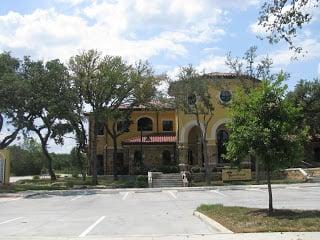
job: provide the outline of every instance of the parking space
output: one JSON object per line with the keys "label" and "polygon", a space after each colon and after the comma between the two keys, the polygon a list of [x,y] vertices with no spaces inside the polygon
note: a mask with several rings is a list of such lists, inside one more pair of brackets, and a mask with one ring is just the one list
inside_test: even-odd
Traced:
{"label": "parking space", "polygon": [[[204,223],[191,214],[200,204],[220,204],[253,207],[267,207],[267,189],[263,187],[250,187],[239,190],[235,190],[220,188],[201,191],[180,191],[173,189],[169,189],[152,192],[136,192],[128,190],[111,193],[106,192],[98,194],[84,191],[73,194],[44,194],[25,199],[23,198],[14,201],[0,202],[0,240],[10,236],[15,236],[27,239],[33,236],[54,237],[68,237],[85,238],[91,236],[142,236],[165,235],[179,235],[184,236],[190,234],[213,234],[218,232]],[[320,187],[307,187],[301,186],[290,186],[273,189],[274,197],[274,204],[278,208],[320,209],[319,203],[320,199]]]}

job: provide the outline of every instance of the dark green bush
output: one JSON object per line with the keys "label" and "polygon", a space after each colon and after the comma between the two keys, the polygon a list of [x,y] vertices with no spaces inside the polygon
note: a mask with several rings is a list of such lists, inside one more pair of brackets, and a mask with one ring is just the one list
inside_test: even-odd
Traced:
{"label": "dark green bush", "polygon": [[148,176],[146,175],[140,175],[136,177],[135,186],[135,187],[139,188],[143,188],[148,187]]}

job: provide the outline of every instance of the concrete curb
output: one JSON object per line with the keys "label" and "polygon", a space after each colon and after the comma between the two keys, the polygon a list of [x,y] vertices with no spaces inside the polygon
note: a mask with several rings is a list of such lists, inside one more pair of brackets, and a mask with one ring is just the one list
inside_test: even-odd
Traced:
{"label": "concrete curb", "polygon": [[193,214],[193,215],[198,217],[199,218],[204,222],[209,225],[216,230],[220,231],[219,232],[219,233],[232,234],[233,232],[225,227],[219,223],[210,218],[203,214],[197,211],[196,210]]}
{"label": "concrete curb", "polygon": [[[167,188],[169,187],[159,188],[128,188],[106,189],[80,189],[58,190],[46,190],[32,191],[20,192],[16,194],[21,196],[27,198],[34,196],[46,194],[51,195],[66,195],[81,194],[85,193],[89,195],[92,194],[116,194],[122,192],[147,193],[155,192],[170,191],[175,190],[178,192],[189,192],[198,191],[221,190],[241,190],[253,188],[267,189],[267,185],[232,185],[228,186],[215,186],[193,187],[175,187]],[[301,187],[305,188],[312,187],[320,187],[320,183],[304,183],[302,184],[273,184],[272,187],[274,189],[279,189],[289,187]],[[0,195],[5,196],[1,194],[1,192]]]}

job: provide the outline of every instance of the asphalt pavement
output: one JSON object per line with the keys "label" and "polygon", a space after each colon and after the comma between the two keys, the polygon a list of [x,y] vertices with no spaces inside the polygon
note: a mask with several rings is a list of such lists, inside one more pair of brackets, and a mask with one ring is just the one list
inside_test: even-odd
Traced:
{"label": "asphalt pavement", "polygon": [[[81,238],[86,239],[238,239],[320,239],[320,233],[295,233],[268,235],[244,235],[222,234],[219,230],[208,225],[193,215],[194,210],[202,203],[213,204],[221,203],[228,206],[267,207],[268,201],[267,189],[263,186],[243,186],[231,188],[233,187],[185,189],[167,189],[135,190],[129,189],[92,191],[88,190],[31,194],[27,198],[20,196],[10,196],[0,198],[0,239],[77,239]],[[273,191],[275,208],[308,209],[320,209],[320,184],[297,184],[295,185],[286,185],[275,187]]]}

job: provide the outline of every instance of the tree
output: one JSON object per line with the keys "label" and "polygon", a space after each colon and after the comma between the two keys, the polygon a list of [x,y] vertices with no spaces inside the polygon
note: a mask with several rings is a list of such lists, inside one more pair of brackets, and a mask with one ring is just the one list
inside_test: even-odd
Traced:
{"label": "tree", "polygon": [[234,162],[239,162],[247,157],[248,153],[254,154],[260,162],[264,164],[266,170],[269,198],[269,213],[273,212],[273,205],[271,183],[271,176],[272,172],[289,166],[299,159],[303,150],[302,146],[306,136],[306,129],[299,126],[298,121],[301,116],[301,109],[295,106],[285,98],[286,87],[283,83],[285,76],[280,73],[275,81],[271,81],[263,80],[260,85],[251,89],[247,94],[243,91],[239,90],[235,96],[230,108],[231,122],[227,125],[231,132],[227,147],[227,158]]}
{"label": "tree", "polygon": [[259,15],[259,25],[265,28],[267,33],[266,37],[271,44],[277,43],[282,40],[283,40],[289,44],[289,48],[299,53],[303,50],[301,47],[296,45],[292,40],[298,36],[298,30],[302,29],[304,25],[309,23],[312,19],[312,10],[319,7],[320,0],[274,0],[265,2],[262,6]]}
{"label": "tree", "polygon": [[[11,57],[10,53],[2,53],[0,56],[0,135],[4,135],[4,137],[0,139],[0,149],[6,148],[8,146],[16,139],[20,131],[24,128],[23,123],[23,119],[25,114],[22,107],[24,103],[25,93],[25,88],[23,83],[20,78],[19,73],[20,64],[19,59]],[[13,130],[9,129],[9,133],[7,134],[4,133],[5,128],[10,126]]]}
{"label": "tree", "polygon": [[252,46],[244,53],[243,57],[232,57],[231,52],[227,54],[225,63],[229,68],[233,72],[238,75],[241,82],[242,87],[247,91],[252,88],[252,84],[246,79],[249,77],[257,79],[274,80],[275,75],[271,73],[273,62],[271,58],[267,56],[263,58],[258,62],[257,59],[257,46]]}
{"label": "tree", "polygon": [[91,149],[90,156],[91,167],[93,176],[92,180],[94,185],[98,183],[97,174],[97,162],[96,151],[99,126],[104,126],[107,119],[109,118],[113,118],[112,114],[118,110],[121,105],[131,105],[137,101],[135,94],[135,90],[140,83],[137,80],[132,74],[133,74],[132,66],[128,65],[121,57],[115,56],[103,56],[95,50],[89,50],[73,57],[70,59],[69,64],[75,86],[78,88],[85,103],[91,107],[90,122],[90,131],[89,135],[91,136],[90,149]]}
{"label": "tree", "polygon": [[[272,81],[276,79],[276,74],[272,74],[271,71],[273,63],[273,60],[267,56],[261,59],[259,63],[257,60],[257,46],[252,46],[244,53],[243,57],[232,57],[231,52],[227,54],[226,64],[230,69],[233,72],[238,75],[239,81],[240,79],[241,86],[245,93],[249,93],[251,89],[259,84],[258,78],[260,79]],[[257,183],[259,183],[259,169],[260,167],[258,161],[255,161],[255,178]],[[251,77],[255,81],[248,81],[247,77]]]}
{"label": "tree", "polygon": [[57,180],[52,166],[53,159],[48,150],[48,143],[51,138],[58,144],[63,144],[63,137],[66,133],[71,131],[70,127],[66,120],[65,120],[69,113],[69,104],[73,101],[69,91],[70,87],[69,76],[66,67],[58,60],[52,60],[45,63],[41,61],[32,61],[29,57],[25,57],[22,66],[21,72],[24,82],[27,86],[28,96],[23,107],[28,114],[28,118],[25,118],[25,125],[28,131],[36,134],[40,141],[43,152],[47,161],[49,173],[52,181]]}
{"label": "tree", "polygon": [[[161,82],[162,78],[161,76],[155,76],[153,71],[149,64],[146,62],[139,61],[136,65],[130,68],[130,72],[128,76],[127,83],[123,85],[123,91],[119,91],[116,97],[122,100],[123,104],[123,108],[116,108],[109,112],[107,121],[111,124],[106,124],[107,134],[112,138],[113,144],[113,169],[114,179],[117,180],[118,168],[118,151],[117,140],[119,136],[128,131],[131,123],[130,117],[136,106],[143,105],[147,106],[150,105],[150,101],[154,98],[156,91],[156,85]],[[119,79],[118,82],[125,80],[123,79]]]}
{"label": "tree", "polygon": [[204,163],[205,170],[206,182],[210,183],[209,174],[209,163],[207,145],[207,133],[208,127],[213,118],[214,109],[213,102],[211,96],[208,91],[209,80],[206,79],[200,76],[200,75],[191,65],[181,69],[178,75],[178,81],[174,82],[170,85],[169,94],[174,97],[174,100],[177,108],[187,114],[191,114],[195,117],[199,131],[200,135],[201,151],[202,159]]}

